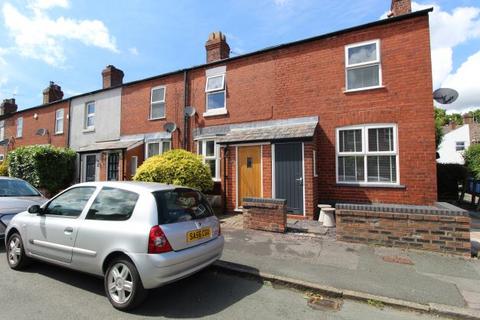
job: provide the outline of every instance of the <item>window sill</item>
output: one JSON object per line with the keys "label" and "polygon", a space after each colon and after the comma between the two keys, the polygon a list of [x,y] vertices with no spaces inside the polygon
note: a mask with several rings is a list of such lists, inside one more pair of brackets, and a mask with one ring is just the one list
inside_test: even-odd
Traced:
{"label": "window sill", "polygon": [[95,128],[92,128],[88,129],[83,129],[82,132],[85,133],[95,132]]}
{"label": "window sill", "polygon": [[406,185],[395,184],[391,184],[371,183],[336,183],[337,188],[338,187],[352,187],[371,188],[380,188],[399,189],[406,189]]}
{"label": "window sill", "polygon": [[227,109],[225,108],[221,108],[223,109],[216,109],[208,111],[203,113],[203,117],[218,116],[223,115],[227,115],[228,113]]}
{"label": "window sill", "polygon": [[63,132],[55,132],[54,135],[57,136],[62,135],[65,133]]}
{"label": "window sill", "polygon": [[15,139],[22,139],[24,137],[22,136],[16,136]]}
{"label": "window sill", "polygon": [[164,120],[166,119],[165,115],[164,117],[152,118],[148,118],[149,121]]}
{"label": "window sill", "polygon": [[359,92],[373,90],[384,89],[387,87],[382,85],[380,86],[371,87],[361,88],[356,89],[344,90],[344,92],[345,94]]}

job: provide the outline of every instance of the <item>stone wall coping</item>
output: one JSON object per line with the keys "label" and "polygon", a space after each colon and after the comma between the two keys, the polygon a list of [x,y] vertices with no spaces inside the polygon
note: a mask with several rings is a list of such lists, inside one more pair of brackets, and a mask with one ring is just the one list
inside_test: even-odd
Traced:
{"label": "stone wall coping", "polygon": [[337,203],[335,206],[336,209],[365,211],[396,213],[401,213],[435,215],[458,216],[469,216],[468,211],[464,210],[453,205],[445,202],[438,202],[434,204],[436,205],[428,206],[412,205],[390,204],[383,204],[379,203],[373,204],[367,204]]}
{"label": "stone wall coping", "polygon": [[285,205],[286,203],[286,199],[282,199],[264,198],[244,198],[243,201],[245,204],[246,202],[253,203],[261,203],[268,204]]}

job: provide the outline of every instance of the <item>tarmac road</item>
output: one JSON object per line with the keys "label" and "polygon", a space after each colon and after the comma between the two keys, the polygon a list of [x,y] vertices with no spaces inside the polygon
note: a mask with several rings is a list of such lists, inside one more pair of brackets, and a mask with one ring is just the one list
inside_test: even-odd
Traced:
{"label": "tarmac road", "polygon": [[262,283],[257,280],[238,277],[231,274],[219,272],[215,269],[208,269],[176,283],[151,291],[148,298],[142,306],[130,313],[123,313],[112,308],[104,294],[102,279],[54,266],[36,262],[26,270],[21,272],[10,270],[7,264],[3,244],[0,249],[0,274],[2,278],[0,282],[0,319],[30,320],[41,319],[53,320],[58,319],[143,319],[148,318],[171,319],[203,318],[208,319],[373,319],[440,319],[429,315],[420,315],[401,310],[387,308],[383,309],[359,302],[344,301],[340,311],[327,310],[323,311],[310,308],[303,292],[285,288],[277,288],[268,283]]}

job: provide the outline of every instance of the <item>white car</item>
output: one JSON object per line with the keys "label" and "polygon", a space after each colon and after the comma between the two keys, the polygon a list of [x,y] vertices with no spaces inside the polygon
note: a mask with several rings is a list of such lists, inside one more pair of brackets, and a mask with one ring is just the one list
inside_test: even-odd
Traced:
{"label": "white car", "polygon": [[193,189],[163,184],[134,182],[93,182],[74,185],[41,206],[35,205],[13,217],[6,231],[6,247],[8,264],[13,269],[20,269],[26,266],[30,260],[35,259],[104,277],[104,285],[107,296],[114,307],[123,310],[130,309],[140,304],[146,296],[148,290],[174,281],[192,274],[208,266],[221,257],[224,244],[219,222],[205,198],[200,192]]}

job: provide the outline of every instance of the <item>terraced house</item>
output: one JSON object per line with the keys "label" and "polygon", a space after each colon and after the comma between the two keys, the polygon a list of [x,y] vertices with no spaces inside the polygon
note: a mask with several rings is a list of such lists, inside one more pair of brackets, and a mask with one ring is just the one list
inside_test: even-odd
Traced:
{"label": "terraced house", "polygon": [[[183,148],[200,154],[209,166],[216,183],[214,193],[223,195],[226,211],[241,210],[243,197],[287,198],[289,213],[312,218],[318,202],[345,202],[415,204],[429,205],[436,201],[435,138],[433,116],[431,60],[428,10],[412,12],[410,0],[393,0],[389,18],[343,30],[232,57],[225,35],[220,32],[210,34],[205,46],[206,64],[123,84],[123,72],[110,65],[104,72],[104,89],[70,98],[71,118],[69,145],[79,152],[79,181],[129,179],[144,159],[173,148]],[[108,133],[104,125],[108,120]]]}

